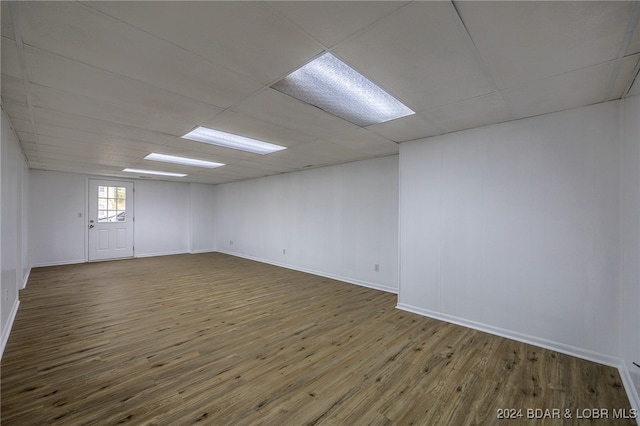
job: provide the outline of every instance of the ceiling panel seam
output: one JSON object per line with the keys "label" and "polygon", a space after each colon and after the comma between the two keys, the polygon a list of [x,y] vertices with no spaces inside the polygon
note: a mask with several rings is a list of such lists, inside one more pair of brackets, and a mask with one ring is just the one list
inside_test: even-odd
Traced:
{"label": "ceiling panel seam", "polygon": [[[39,152],[39,140],[35,120],[31,90],[26,60],[24,52],[24,47],[20,25],[19,8],[19,2],[10,2],[9,5],[18,57],[22,73],[22,77],[26,98],[28,111],[36,148],[36,156],[39,163],[41,163]],[[30,163],[29,159],[26,160]]]}
{"label": "ceiling panel seam", "polygon": [[634,70],[625,89],[621,98],[624,98],[628,96],[631,89],[634,83],[638,78],[640,74],[640,59],[639,59],[635,66]]}
{"label": "ceiling panel seam", "polygon": [[[297,66],[292,69],[287,71],[270,82],[267,86],[269,87],[278,82],[297,70],[312,62],[326,53],[330,53],[335,55],[354,69],[355,69],[346,59],[335,53],[335,49],[340,45],[345,43],[352,39],[357,37],[366,32],[388,17],[398,13],[401,9],[414,2],[410,1],[405,2],[399,2],[399,6],[385,14],[375,21],[368,24],[330,46],[324,44],[313,35],[307,31],[294,20],[282,13],[276,8],[267,4],[273,11],[285,20],[300,30],[319,44],[324,47],[323,51],[316,55],[308,61],[301,65]],[[379,83],[367,76],[367,78],[379,86],[382,87]],[[361,72],[362,74],[366,76],[366,72]]]}
{"label": "ceiling panel seam", "polygon": [[253,82],[263,86],[264,84],[237,70],[229,68],[221,64],[212,62],[210,59],[171,41],[129,23],[100,10],[85,2],[80,2],[80,5],[84,7],[89,8],[95,12],[107,18],[125,25],[150,36],[156,39],[160,40],[184,51],[194,55],[215,66],[225,70],[234,74],[237,74]]}
{"label": "ceiling panel seam", "polygon": [[[447,2],[449,10],[456,25],[463,36],[467,45],[471,51],[472,54],[481,71],[487,80],[492,89],[493,93],[497,93],[498,95],[505,105],[508,105],[497,85],[488,67],[483,59],[464,22],[460,14],[453,1]],[[511,119],[515,119],[511,110],[511,108],[507,108]]]}
{"label": "ceiling panel seam", "polygon": [[[640,19],[640,1],[635,1],[627,27],[625,35],[614,64],[614,68],[612,72],[605,92],[602,101],[604,102],[609,101],[612,94],[613,88],[618,77],[623,58],[624,58],[632,39],[634,33]],[[634,72],[626,86],[622,96],[626,94],[630,88],[633,81],[634,81],[636,73]]]}
{"label": "ceiling panel seam", "polygon": [[[28,44],[25,45],[32,49],[67,60],[74,63],[78,64],[122,78],[129,80],[150,88],[157,90],[185,99],[202,104],[202,105],[213,106],[222,110],[226,108],[224,105],[218,105],[180,93],[158,85],[152,84],[147,81],[136,78],[111,70],[85,62],[39,47]],[[58,90],[62,90],[55,87],[49,86],[43,84],[33,83],[43,87],[47,87]],[[73,92],[65,91],[69,93],[75,93]]]}
{"label": "ceiling panel seam", "polygon": [[[303,32],[308,36],[321,45],[325,47],[325,52],[333,52],[336,47],[354,38],[367,31],[378,24],[378,23],[392,15],[396,14],[401,9],[414,2],[408,1],[406,2],[399,2],[399,5],[394,9],[370,23],[362,27],[330,46],[323,43],[312,34],[307,31],[294,20],[285,15],[276,8],[266,3],[273,11],[285,20]],[[279,77],[277,81],[283,78],[291,72]]]}

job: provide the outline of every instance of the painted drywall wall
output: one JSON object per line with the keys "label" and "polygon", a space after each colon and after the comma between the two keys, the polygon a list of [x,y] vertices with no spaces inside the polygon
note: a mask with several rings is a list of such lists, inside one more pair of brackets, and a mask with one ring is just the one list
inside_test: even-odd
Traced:
{"label": "painted drywall wall", "polygon": [[190,187],[190,231],[191,239],[189,247],[189,251],[193,253],[208,252],[215,251],[215,218],[214,211],[215,203],[214,199],[215,195],[215,187],[211,185],[191,183]]}
{"label": "painted drywall wall", "polygon": [[25,287],[31,270],[31,263],[29,255],[29,203],[30,173],[28,163],[24,160],[22,170],[22,190],[21,203],[22,209],[21,213],[22,245],[22,282],[20,286],[21,289]]}
{"label": "painted drywall wall", "polygon": [[23,286],[25,272],[29,267],[29,258],[23,254],[24,244],[25,224],[22,219],[23,213],[23,194],[26,190],[23,175],[25,164],[25,160],[21,150],[17,136],[6,114],[2,109],[1,118],[0,181],[0,238],[1,242],[0,253],[0,329],[2,333],[0,343],[0,357],[4,350],[19,304],[18,290]]}
{"label": "painted drywall wall", "polygon": [[135,223],[134,240],[136,257],[165,255],[189,252],[190,230],[190,193],[189,184],[176,182],[137,180],[135,184]]}
{"label": "painted drywall wall", "polygon": [[[213,186],[176,182],[137,180],[135,184],[134,214],[135,218],[134,239],[135,251],[134,256],[141,257],[183,253],[191,251],[210,251],[214,247],[212,218]],[[87,228],[86,214],[88,203],[87,175],[36,170],[30,170],[29,175],[30,187],[28,201],[30,214],[28,220],[30,229],[29,250],[32,266],[43,266],[85,262],[87,258],[86,248]],[[193,237],[191,222],[197,227]],[[192,242],[196,248],[191,250]]]}
{"label": "painted drywall wall", "polygon": [[398,257],[397,244],[398,156],[387,157],[216,186],[215,214],[217,250],[363,285],[395,292],[397,288]]}
{"label": "painted drywall wall", "polygon": [[621,356],[623,364],[621,371],[622,375],[627,375],[627,390],[631,399],[635,401],[635,408],[640,410],[640,368],[632,363],[640,364],[640,94],[622,100],[622,122],[621,189],[621,297],[622,313]]}
{"label": "painted drywall wall", "polygon": [[33,266],[55,265],[84,262],[86,258],[86,234],[86,175],[36,170],[30,170],[29,211],[29,248],[30,256]]}
{"label": "painted drywall wall", "polygon": [[400,276],[399,307],[405,309],[474,327],[614,365],[619,362],[620,322],[619,243],[620,229],[619,169],[620,163],[619,102],[611,102],[402,144],[400,151]]}

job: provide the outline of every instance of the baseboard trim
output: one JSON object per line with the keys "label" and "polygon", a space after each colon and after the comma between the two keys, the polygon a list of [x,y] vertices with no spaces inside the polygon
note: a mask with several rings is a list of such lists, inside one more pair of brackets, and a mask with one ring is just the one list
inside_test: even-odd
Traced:
{"label": "baseboard trim", "polygon": [[25,289],[31,272],[31,267],[29,267],[23,279],[23,282],[21,288],[20,286],[20,290]]}
{"label": "baseboard trim", "polygon": [[[636,410],[636,414],[640,415],[640,397],[637,389],[635,386],[629,370],[626,364],[623,360],[618,369],[624,386],[629,399],[630,400],[631,408]],[[640,417],[637,422],[640,426]]]}
{"label": "baseboard trim", "polygon": [[299,267],[294,265],[283,263],[235,252],[222,250],[217,250],[217,252],[247,259],[276,266],[311,274],[314,275],[336,280],[369,288],[395,294],[398,294],[398,289],[392,287],[355,279],[327,273],[306,268]]}
{"label": "baseboard trim", "polygon": [[75,264],[86,263],[86,259],[79,259],[75,260],[63,261],[49,262],[37,263],[31,266],[34,267],[32,268],[38,267],[59,266]]}
{"label": "baseboard trim", "polygon": [[188,252],[191,254],[211,253],[216,252],[216,250],[212,248],[211,249],[207,249],[191,250]]}
{"label": "baseboard trim", "polygon": [[620,368],[620,359],[615,357],[545,339],[472,321],[457,317],[421,308],[405,304],[399,303],[396,308],[409,312],[455,324],[485,332],[518,341],[583,359],[616,368]]}
{"label": "baseboard trim", "polygon": [[148,253],[142,254],[135,254],[134,258],[158,257],[161,256],[167,256],[184,254],[188,254],[191,252],[187,251],[171,251],[169,252]]}
{"label": "baseboard trim", "polygon": [[2,331],[2,339],[0,342],[0,359],[2,358],[5,348],[9,338],[10,333],[12,329],[15,318],[16,317],[20,301],[19,299],[16,299],[12,308],[12,310],[7,323]]}

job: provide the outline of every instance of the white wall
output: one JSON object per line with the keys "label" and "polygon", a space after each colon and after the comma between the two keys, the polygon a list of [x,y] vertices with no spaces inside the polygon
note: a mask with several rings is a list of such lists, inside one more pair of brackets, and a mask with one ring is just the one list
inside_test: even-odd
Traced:
{"label": "white wall", "polygon": [[86,201],[87,191],[86,187],[87,179],[85,175],[35,170],[31,170],[29,178],[31,187],[29,193],[29,244],[30,256],[33,266],[53,265],[84,262],[86,258]]}
{"label": "white wall", "polygon": [[[216,246],[217,250],[363,285],[397,292],[398,253],[397,249],[398,189],[398,156],[387,157],[221,185],[216,187]],[[379,271],[373,269],[377,263]]]}
{"label": "white wall", "polygon": [[24,236],[26,232],[26,223],[22,220],[23,214],[23,194],[27,192],[28,181],[24,179],[25,160],[20,147],[17,136],[10,123],[3,109],[1,115],[0,184],[0,220],[1,224],[0,231],[1,246],[0,251],[0,329],[2,333],[0,340],[0,357],[4,349],[19,305],[18,289],[22,287],[30,265],[28,256],[24,256]]}
{"label": "white wall", "polygon": [[619,243],[620,237],[619,168],[620,164],[619,101],[593,106],[401,144],[400,156],[400,245],[401,249],[399,307],[611,364],[617,364],[619,359],[620,325]]}
{"label": "white wall", "polygon": [[176,182],[136,180],[135,185],[135,223],[134,240],[136,257],[163,255],[185,253],[189,251],[190,231],[190,193],[189,184]]}
{"label": "white wall", "polygon": [[215,217],[214,213],[215,203],[215,186],[211,185],[199,184],[192,183],[190,186],[190,233],[191,239],[189,247],[189,251],[194,253],[215,251]]}
{"label": "white wall", "polygon": [[28,163],[24,160],[22,171],[22,188],[21,205],[22,209],[20,215],[21,219],[22,239],[22,282],[19,289],[25,288],[31,268],[31,262],[29,252],[29,231],[30,227],[29,222],[29,199],[30,177],[30,173]]}
{"label": "white wall", "polygon": [[[135,181],[134,213],[135,217],[134,236],[135,256],[140,257],[184,253],[192,251],[210,251],[214,250],[213,219],[205,225],[206,220],[213,217],[213,186],[175,182],[139,180]],[[85,262],[87,258],[86,247],[86,214],[88,203],[88,175],[35,170],[29,172],[30,188],[28,201],[30,214],[28,219],[30,228],[29,251],[33,266],[42,266]],[[195,227],[192,234],[192,222]]]}
{"label": "white wall", "polygon": [[[622,310],[621,355],[623,363],[622,373],[627,375],[627,390],[632,400],[635,399],[635,407],[640,410],[640,369],[632,363],[640,364],[640,96],[636,95],[622,101],[623,118],[622,125],[621,210],[621,240],[622,244],[621,259],[621,298]],[[636,86],[640,85],[637,80]]]}

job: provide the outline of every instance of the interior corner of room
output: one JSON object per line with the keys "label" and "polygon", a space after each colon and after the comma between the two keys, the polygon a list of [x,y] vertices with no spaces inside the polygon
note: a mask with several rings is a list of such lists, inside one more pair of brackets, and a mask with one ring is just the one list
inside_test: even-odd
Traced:
{"label": "interior corner of room", "polygon": [[[91,256],[91,183],[126,182],[130,191],[131,258],[218,252],[397,294],[397,308],[618,368],[632,408],[640,411],[640,215],[640,115],[638,2],[621,2],[609,12],[605,1],[579,13],[603,13],[603,25],[625,21],[621,32],[599,38],[593,50],[571,39],[574,57],[535,54],[548,61],[580,62],[581,55],[595,63],[544,73],[545,65],[519,58],[520,74],[491,45],[499,43],[515,55],[517,45],[531,46],[524,37],[498,42],[488,23],[508,18],[516,5],[495,3],[489,11],[472,2],[439,2],[431,6],[435,15],[456,20],[452,25],[426,17],[421,2],[369,4],[362,16],[346,2],[337,9],[359,19],[348,23],[329,9],[321,9],[337,21],[322,28],[301,4],[219,4],[231,16],[249,15],[258,27],[279,24],[281,32],[256,29],[247,40],[263,31],[270,47],[286,40],[287,54],[270,58],[240,39],[237,54],[222,55],[225,45],[204,45],[197,30],[191,36],[173,32],[162,16],[177,12],[173,1],[148,20],[140,3],[126,16],[123,3],[41,5],[49,13],[39,13],[36,1],[12,10],[2,1],[1,231],[0,358],[9,339],[32,268],[85,263],[96,259]],[[426,66],[420,58],[411,61],[405,74],[388,62],[371,80],[387,82],[393,94],[408,98],[416,114],[380,124],[354,124],[295,100],[270,86],[324,52],[332,52],[365,74],[377,55],[389,54],[387,62],[422,55],[434,57],[434,76],[411,70]],[[74,47],[60,30],[45,38],[43,23],[67,13],[81,25],[99,21],[112,37],[135,37],[149,49],[149,62],[137,67],[126,65],[135,58],[135,47],[124,48],[122,63],[108,64],[91,51],[99,42]],[[263,155],[205,146],[182,136],[204,124],[288,145],[286,150]],[[409,43],[409,53],[398,53],[386,34],[397,26],[400,43],[418,34],[444,31],[452,48],[466,52],[462,56]],[[163,147],[167,154],[194,156],[225,165],[212,169],[151,163],[145,156]],[[189,174],[185,178],[123,173],[124,166]],[[153,73],[164,60],[158,52],[165,52],[174,64],[186,59],[198,61],[186,71],[178,65]],[[448,76],[444,66],[450,58],[464,72]],[[104,222],[118,221],[119,209],[105,210]],[[412,94],[412,88],[423,80],[430,93]],[[65,77],[68,69],[79,79],[78,85]],[[549,41],[538,33],[529,43]],[[421,29],[421,19],[428,19],[432,29]],[[83,82],[99,83],[84,93]],[[95,132],[88,127],[94,122],[104,126]],[[97,152],[82,151],[95,142]],[[596,97],[587,90],[599,84]],[[566,93],[566,101],[551,94]],[[631,15],[636,26],[626,27]]]}

